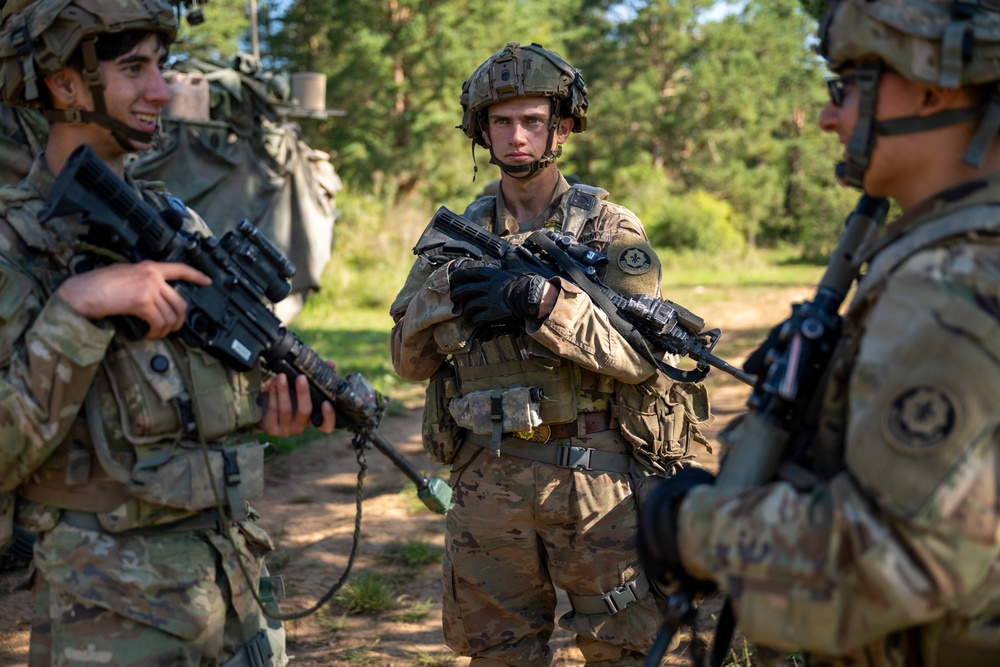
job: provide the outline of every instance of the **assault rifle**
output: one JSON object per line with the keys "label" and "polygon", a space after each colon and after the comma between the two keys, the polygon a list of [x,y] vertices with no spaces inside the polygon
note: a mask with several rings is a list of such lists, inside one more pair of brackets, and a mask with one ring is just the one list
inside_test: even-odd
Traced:
{"label": "assault rifle", "polygon": [[[674,380],[689,382],[700,382],[708,373],[708,366],[716,368],[751,386],[756,378],[711,353],[722,334],[719,329],[704,331],[704,320],[676,303],[644,294],[636,297],[626,297],[615,292],[600,279],[598,271],[610,258],[578,242],[572,235],[550,231],[535,231],[521,244],[513,244],[441,206],[413,252],[420,254],[431,252],[481,259],[485,255],[501,261],[504,268],[517,273],[535,274],[547,279],[558,277],[569,280],[585,291],[597,305],[605,311],[617,329],[639,353]],[[648,340],[670,353],[690,357],[697,362],[696,370],[684,371],[664,363],[647,345]]]}
{"label": "assault rifle", "polygon": [[[813,299],[793,306],[792,316],[778,327],[773,338],[768,339],[765,363],[769,364],[765,375],[756,385],[748,401],[749,413],[745,418],[742,441],[726,455],[714,484],[720,488],[751,489],[773,480],[780,469],[796,477],[803,452],[790,452],[787,445],[794,438],[804,436],[810,429],[805,420],[819,394],[842,327],[840,308],[861,268],[857,253],[888,213],[889,201],[867,195],[862,196],[845,223],[845,228],[825,270]],[[683,581],[668,599],[660,631],[643,667],[655,667],[659,665],[668,644],[682,622],[692,622],[696,611],[694,585]],[[730,644],[736,620],[728,598],[719,614],[710,665],[721,665]]]}
{"label": "assault rifle", "polygon": [[[173,286],[189,305],[185,322],[178,334],[186,344],[204,350],[235,370],[247,372],[260,360],[270,371],[286,374],[291,382],[299,375],[307,376],[314,408],[311,418],[315,425],[322,423],[321,402],[328,399],[335,408],[338,427],[346,427],[362,442],[373,445],[417,485],[418,496],[430,510],[444,514],[450,505],[451,489],[442,479],[425,477],[377,431],[388,401],[358,372],[343,378],[326,364],[317,353],[283,325],[263,300],[278,302],[288,294],[295,267],[246,219],[220,239],[184,229],[185,210],[166,210],[162,215],[144,201],[84,144],[72,153],[55,183],[42,218],[80,214],[89,230],[81,241],[134,263],[145,260],[188,263],[213,279],[208,287],[180,281]],[[136,339],[145,333],[145,323],[135,318],[125,318],[124,332]]]}

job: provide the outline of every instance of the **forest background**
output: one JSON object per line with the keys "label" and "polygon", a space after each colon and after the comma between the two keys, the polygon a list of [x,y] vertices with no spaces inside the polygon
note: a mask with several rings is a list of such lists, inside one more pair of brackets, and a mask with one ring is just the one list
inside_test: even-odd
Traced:
{"label": "forest background", "polygon": [[[361,370],[384,392],[414,391],[392,373],[388,358],[388,309],[412,262],[411,248],[434,211],[442,204],[459,213],[499,172],[484,149],[475,150],[459,128],[461,85],[482,61],[509,41],[536,42],[558,53],[583,72],[589,90],[588,131],[571,137],[559,162],[562,171],[609,190],[613,200],[637,212],[664,262],[664,294],[671,299],[671,286],[729,279],[766,281],[775,264],[809,266],[825,261],[858,194],[835,185],[832,170],[842,151],[835,137],[821,133],[815,121],[827,97],[824,79],[831,75],[814,51],[821,0],[716,1],[712,0],[357,0],[257,0],[258,40],[263,68],[282,72],[313,71],[327,74],[327,107],[342,109],[346,115],[300,122],[308,144],[329,153],[345,187],[339,195],[335,250],[321,292],[295,326],[323,353],[351,361],[349,370]],[[205,23],[185,27],[171,57],[229,61],[238,50],[248,51],[250,23],[247,0],[212,0],[203,6]]]}

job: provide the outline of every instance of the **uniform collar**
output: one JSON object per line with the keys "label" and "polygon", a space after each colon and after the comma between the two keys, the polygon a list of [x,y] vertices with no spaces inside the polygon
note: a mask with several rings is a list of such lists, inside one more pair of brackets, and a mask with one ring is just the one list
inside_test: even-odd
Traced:
{"label": "uniform collar", "polygon": [[551,223],[558,221],[558,203],[564,193],[570,189],[570,185],[560,172],[559,178],[548,207],[542,213],[538,218],[529,221],[518,223],[508,210],[503,197],[502,188],[498,188],[496,199],[496,205],[497,235],[504,236],[532,231],[546,227]]}
{"label": "uniform collar", "polygon": [[1000,204],[1000,171],[958,185],[940,192],[917,204],[879,231],[876,235],[858,255],[869,259],[881,250],[916,229],[932,223],[942,217],[962,208],[986,204]]}

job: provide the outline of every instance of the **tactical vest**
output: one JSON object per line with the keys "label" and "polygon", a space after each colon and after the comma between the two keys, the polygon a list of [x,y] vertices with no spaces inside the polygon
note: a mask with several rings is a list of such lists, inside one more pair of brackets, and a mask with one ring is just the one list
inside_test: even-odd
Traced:
{"label": "tactical vest", "polygon": [[[675,463],[690,458],[688,451],[691,441],[709,445],[696,426],[711,417],[704,385],[689,383],[674,383],[660,373],[637,385],[629,385],[580,367],[551,352],[518,328],[494,328],[489,336],[476,336],[460,319],[440,325],[433,331],[440,352],[450,355],[454,363],[454,380],[449,367],[446,382],[433,377],[429,386],[424,426],[424,446],[434,460],[448,462],[462,438],[457,426],[484,436],[493,418],[502,413],[502,431],[537,437],[537,427],[571,423],[594,413],[608,413],[610,428],[618,430],[644,468],[663,474]],[[601,215],[608,193],[602,189],[576,184],[560,197],[548,227],[570,234],[599,252],[606,252],[617,241],[614,231],[587,225]],[[499,234],[495,197],[481,197],[468,208],[463,217]],[[523,241],[527,234],[514,234],[507,239],[515,243]],[[444,399],[450,399],[450,415],[441,409]],[[494,448],[500,433],[492,432]],[[531,396],[544,396],[544,400],[534,401]]]}
{"label": "tactical vest", "polygon": [[[88,392],[88,397],[69,434],[50,457],[18,489],[18,522],[33,530],[51,530],[63,509],[94,514],[105,531],[116,532],[172,523],[215,507],[227,507],[234,519],[246,516],[246,501],[260,495],[263,489],[263,447],[251,431],[261,416],[257,401],[260,390],[259,369],[245,375],[228,369],[216,359],[173,338],[134,341],[117,332]],[[6,221],[20,239],[22,247],[1,257],[21,271],[30,271],[45,299],[81,267],[80,226],[70,219],[54,219],[41,226],[36,220],[44,202],[35,198],[8,206]],[[158,194],[143,190],[143,197],[161,211],[169,204]]]}
{"label": "tactical vest", "polygon": [[[468,330],[454,329],[459,339],[447,344],[457,372],[459,394],[466,396],[480,392],[502,392],[515,388],[537,388],[545,399],[538,402],[538,416],[543,424],[560,424],[575,421],[579,412],[599,411],[610,407],[612,383],[598,374],[583,370],[553,353],[520,330],[512,328],[493,331],[491,335],[465,339]],[[578,237],[587,222],[596,214],[601,202],[609,197],[607,191],[578,183],[562,196],[555,218],[560,230]],[[496,198],[491,196],[478,198],[465,212],[465,217],[496,233],[498,222],[495,218]],[[514,243],[522,243],[528,234],[517,234],[507,238]],[[579,394],[581,390],[587,391],[584,397]]]}

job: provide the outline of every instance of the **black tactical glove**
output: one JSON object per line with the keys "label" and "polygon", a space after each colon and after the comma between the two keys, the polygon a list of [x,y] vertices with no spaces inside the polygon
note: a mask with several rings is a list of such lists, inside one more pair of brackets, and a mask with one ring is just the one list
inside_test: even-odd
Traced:
{"label": "black tactical glove", "polygon": [[645,503],[640,514],[640,523],[638,537],[638,550],[647,575],[654,583],[664,584],[683,580],[696,586],[696,592],[707,595],[715,590],[714,582],[694,581],[682,566],[677,540],[678,526],[677,516],[682,500],[690,490],[696,486],[714,483],[715,477],[704,468],[688,467],[662,482],[654,489]]}
{"label": "black tactical glove", "polygon": [[461,266],[450,273],[451,299],[455,304],[462,307],[464,315],[474,324],[489,324],[523,320],[528,317],[536,317],[545,282],[539,275],[519,275],[493,266]]}

